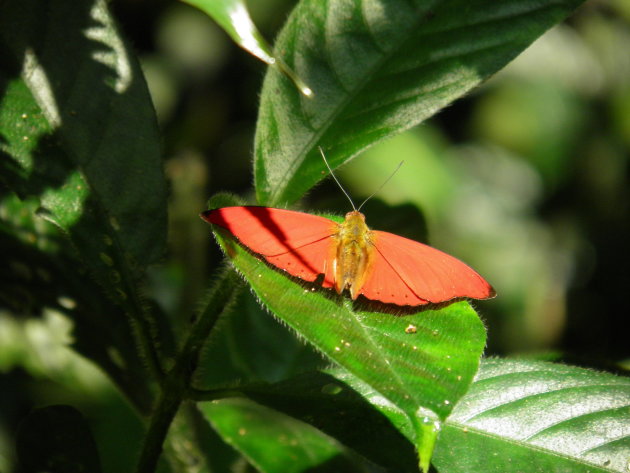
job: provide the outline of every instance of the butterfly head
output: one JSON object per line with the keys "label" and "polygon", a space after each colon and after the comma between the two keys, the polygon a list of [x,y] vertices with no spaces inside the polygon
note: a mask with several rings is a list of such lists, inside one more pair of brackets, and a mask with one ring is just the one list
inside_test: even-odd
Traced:
{"label": "butterfly head", "polygon": [[347,226],[354,226],[365,227],[365,216],[360,211],[354,210],[347,213],[346,212],[344,224]]}
{"label": "butterfly head", "polygon": [[346,238],[350,236],[354,240],[365,240],[369,238],[370,231],[365,222],[365,216],[357,210],[346,213],[344,222],[340,226],[340,235]]}

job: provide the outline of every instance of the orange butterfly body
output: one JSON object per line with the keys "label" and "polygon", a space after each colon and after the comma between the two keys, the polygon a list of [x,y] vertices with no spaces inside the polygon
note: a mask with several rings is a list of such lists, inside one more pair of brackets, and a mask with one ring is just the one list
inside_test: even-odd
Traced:
{"label": "orange butterfly body", "polygon": [[289,210],[252,206],[240,206],[208,210],[201,215],[204,220],[227,230],[246,247],[263,258],[272,265],[296,277],[312,282],[321,276],[323,288],[334,288],[339,294],[348,289],[353,300],[361,295],[368,299],[401,306],[417,306],[462,298],[485,299],[494,297],[495,291],[479,274],[459,260],[436,249],[391,233],[370,230],[365,223],[365,217],[358,211],[349,212],[341,224],[323,217]]}

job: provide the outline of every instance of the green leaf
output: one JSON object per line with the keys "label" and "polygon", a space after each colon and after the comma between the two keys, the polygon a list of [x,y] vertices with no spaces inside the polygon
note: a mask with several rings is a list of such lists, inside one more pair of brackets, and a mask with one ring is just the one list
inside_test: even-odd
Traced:
{"label": "green leaf", "polygon": [[[263,381],[270,382],[285,378],[299,372],[312,369],[321,364],[321,356],[311,348],[305,345],[275,319],[266,317],[264,310],[252,294],[244,291],[237,298],[235,308],[225,317],[221,319],[201,350],[198,367],[194,374],[192,382],[196,389],[211,389],[230,385],[238,381],[258,382]],[[216,194],[208,203],[208,208],[216,208],[244,204],[240,198],[229,194]]]}
{"label": "green leaf", "polygon": [[363,471],[357,466],[357,462],[352,462],[346,449],[334,439],[309,425],[296,419],[243,398],[234,398],[200,403],[199,407],[204,416],[228,443],[242,452],[259,471],[266,473],[298,473],[317,468],[317,471],[342,471],[346,472]]}
{"label": "green leaf", "polygon": [[[166,185],[162,169],[157,126],[147,87],[137,61],[115,29],[105,1],[77,2],[70,0],[54,0],[43,5],[35,0],[21,2],[3,2],[0,7],[0,92],[0,178],[5,186],[24,198],[33,197],[39,200],[39,214],[57,225],[70,236],[81,261],[114,301],[138,322],[146,341],[151,331],[146,308],[137,284],[147,266],[159,260],[166,250]],[[155,356],[145,345],[144,350],[149,366],[157,366]]]}
{"label": "green leaf", "polygon": [[286,62],[313,89],[314,98],[302,97],[286,78],[269,68],[264,82],[255,142],[255,178],[258,202],[264,205],[286,204],[294,201],[327,174],[317,146],[324,148],[332,167],[336,167],[376,142],[416,125],[464,94],[507,64],[546,30],[567,16],[583,0],[537,1],[507,0],[491,4],[482,0],[409,1],[405,0],[303,0],[295,8],[274,46]]}
{"label": "green leaf", "polygon": [[[270,267],[223,233],[216,231],[217,239],[235,266],[245,277],[262,303],[274,314],[329,358],[366,383],[398,407],[411,419],[417,434],[417,444],[420,451],[433,440],[439,427],[439,421],[446,418],[459,398],[465,393],[475,374],[485,343],[485,330],[477,315],[467,302],[454,303],[440,310],[414,310],[404,316],[401,309],[395,314],[376,311],[373,306],[362,307],[346,298],[337,296],[331,291],[303,284]],[[211,209],[227,202],[223,196],[211,202]]]}
{"label": "green leaf", "polygon": [[52,472],[77,473],[88,472],[97,473],[101,471],[98,451],[90,430],[80,412],[71,406],[61,405],[56,405],[33,410],[22,422],[18,430],[16,446],[22,473],[38,473],[43,471]]}
{"label": "green leaf", "polygon": [[509,473],[514,472],[626,472],[630,455],[630,379],[580,368],[542,362],[491,359],[484,362],[473,386],[453,412],[440,435],[434,458],[434,464],[439,470],[453,473],[477,471]]}
{"label": "green leaf", "polygon": [[275,56],[267,42],[260,33],[250,18],[245,2],[241,0],[181,0],[200,9],[214,19],[232,38],[238,45],[263,61],[270,65],[275,66],[293,82],[302,95],[309,98],[313,92],[282,60]]}
{"label": "green leaf", "polygon": [[110,238],[119,251],[143,267],[158,260],[164,254],[166,234],[166,188],[162,167],[157,126],[149,95],[139,65],[118,34],[104,2],[82,3],[80,7],[71,0],[55,0],[42,9],[39,2],[28,0],[18,4],[4,2],[0,16],[2,40],[10,51],[4,51],[3,58],[10,67],[0,80],[7,86],[3,99],[0,132],[3,136],[2,152],[16,171],[18,179],[6,183],[21,194],[38,192],[51,219],[67,231],[78,225],[85,212],[101,212],[98,218],[110,232],[93,234],[91,240]]}

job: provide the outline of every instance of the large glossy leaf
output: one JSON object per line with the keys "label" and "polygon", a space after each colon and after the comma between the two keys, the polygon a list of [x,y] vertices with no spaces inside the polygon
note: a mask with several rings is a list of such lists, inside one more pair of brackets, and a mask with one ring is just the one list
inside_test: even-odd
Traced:
{"label": "large glossy leaf", "polygon": [[[146,324],[146,310],[136,283],[148,265],[160,259],[164,252],[166,240],[166,187],[162,169],[156,121],[148,92],[139,65],[117,32],[104,1],[80,2],[57,0],[43,3],[33,0],[20,2],[3,2],[0,7],[0,178],[5,186],[24,198],[35,198],[40,202],[39,214],[58,225],[71,238],[80,260],[111,297],[142,325]],[[145,339],[151,329],[144,327]]]}
{"label": "large glossy leaf", "polygon": [[[274,314],[332,360],[366,383],[408,415],[417,431],[420,450],[427,448],[424,460],[430,457],[430,446],[426,443],[435,435],[435,420],[446,418],[459,398],[465,393],[477,369],[479,360],[485,344],[485,332],[483,324],[467,302],[455,303],[441,310],[419,310],[403,315],[378,311],[369,306],[360,305],[314,285],[306,286],[267,265],[223,233],[217,230],[216,237],[235,266],[245,277],[262,303]],[[211,202],[210,208],[224,206],[230,200],[220,196]]]}
{"label": "large glossy leaf", "polygon": [[[487,359],[482,361],[479,371],[471,387],[446,421],[438,438],[433,464],[440,472],[465,473],[473,471],[516,473],[521,472],[626,472],[630,449],[630,379],[567,365],[525,360]],[[394,406],[381,403],[379,395],[361,381],[346,373],[335,371],[330,373],[350,385],[374,406],[412,442],[412,427]]]}
{"label": "large glossy leaf", "polygon": [[579,368],[542,362],[497,360],[486,360],[470,391],[453,412],[441,434],[433,461],[440,471],[463,472],[477,471],[509,473],[524,472],[627,472],[630,455],[630,379]]}
{"label": "large glossy leaf", "polygon": [[483,0],[302,0],[292,13],[275,44],[275,50],[313,90],[315,97],[307,98],[299,94],[288,80],[272,68],[268,71],[263,87],[255,144],[255,179],[259,204],[276,205],[294,201],[321,179],[325,168],[316,148],[322,146],[334,168],[372,144],[417,124],[462,95],[507,64],[547,29],[567,16],[583,0],[505,0],[498,2]]}

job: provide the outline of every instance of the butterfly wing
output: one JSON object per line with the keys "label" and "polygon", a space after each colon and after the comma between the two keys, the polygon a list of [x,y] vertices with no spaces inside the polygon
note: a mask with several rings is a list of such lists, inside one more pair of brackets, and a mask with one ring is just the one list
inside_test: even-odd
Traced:
{"label": "butterfly wing", "polygon": [[261,256],[272,265],[306,281],[314,281],[320,274],[324,274],[323,287],[330,288],[333,284],[333,272],[332,263],[335,252],[334,240],[330,237],[336,232],[338,224],[324,217],[288,210],[254,206],[240,206],[208,210],[201,215],[204,220],[228,230],[247,248]]}
{"label": "butterfly wing", "polygon": [[487,299],[495,296],[494,289],[477,273],[471,268],[457,259],[432,247],[386,232],[372,231],[372,241],[375,247],[374,258],[369,274],[360,292],[366,298],[399,305],[421,305],[429,303],[438,303],[460,298]]}

